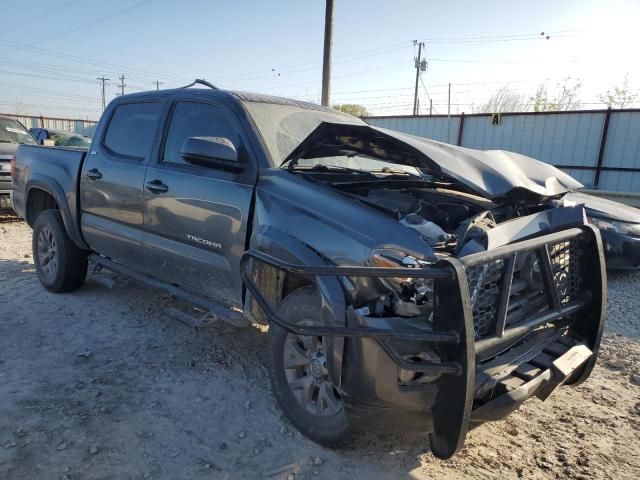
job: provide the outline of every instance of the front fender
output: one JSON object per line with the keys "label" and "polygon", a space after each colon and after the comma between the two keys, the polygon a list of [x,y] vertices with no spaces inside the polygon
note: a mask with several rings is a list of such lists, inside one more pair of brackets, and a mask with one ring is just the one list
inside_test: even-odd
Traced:
{"label": "front fender", "polygon": [[[322,257],[310,247],[303,242],[271,226],[264,226],[252,235],[251,248],[268,254],[288,262],[306,265],[316,265],[326,263]],[[346,302],[343,288],[340,282],[336,277],[326,276],[315,276],[312,278],[321,298],[321,314],[324,325],[333,326],[346,326]],[[329,353],[327,366],[331,380],[336,385],[341,385],[344,337],[328,337],[328,344]],[[253,263],[249,268],[254,269]],[[250,296],[249,291],[245,295]]]}

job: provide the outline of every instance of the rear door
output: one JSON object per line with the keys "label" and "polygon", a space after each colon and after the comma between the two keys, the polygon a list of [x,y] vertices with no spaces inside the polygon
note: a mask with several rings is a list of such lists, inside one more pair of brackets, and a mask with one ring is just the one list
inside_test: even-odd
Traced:
{"label": "rear door", "polygon": [[[148,166],[145,181],[145,251],[148,270],[158,277],[204,296],[231,305],[241,305],[242,285],[238,260],[246,248],[247,226],[256,177],[255,165],[245,147],[249,143],[242,135],[236,117],[213,100],[206,102],[185,98],[176,100],[169,115],[164,144],[156,160]],[[235,146],[244,170],[239,173],[189,164],[179,155],[184,139],[194,136],[227,137]]]}
{"label": "rear door", "polygon": [[155,145],[164,101],[158,100],[120,103],[109,111],[108,123],[93,143],[84,163],[80,181],[80,197],[82,231],[88,244],[97,252],[127,265],[144,268],[144,256],[142,250],[143,222],[143,187],[146,168]]}

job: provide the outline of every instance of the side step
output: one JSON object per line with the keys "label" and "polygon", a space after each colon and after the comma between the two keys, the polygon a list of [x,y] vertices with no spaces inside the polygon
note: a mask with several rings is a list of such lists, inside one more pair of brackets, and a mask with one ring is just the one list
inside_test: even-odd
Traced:
{"label": "side step", "polygon": [[130,278],[138,282],[166,292],[185,302],[196,306],[206,314],[211,317],[222,320],[237,327],[243,327],[247,326],[251,323],[244,314],[231,308],[202,298],[173,285],[158,280],[148,275],[133,269],[127,267],[95,254],[89,255],[89,261],[94,264],[114,272]]}

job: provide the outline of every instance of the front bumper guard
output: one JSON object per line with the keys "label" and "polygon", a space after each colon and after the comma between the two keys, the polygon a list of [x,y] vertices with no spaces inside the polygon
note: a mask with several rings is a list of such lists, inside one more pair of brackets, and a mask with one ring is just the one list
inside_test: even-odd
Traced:
{"label": "front bumper guard", "polygon": [[[429,268],[383,268],[359,266],[295,265],[258,250],[247,250],[241,260],[241,273],[247,289],[272,322],[293,334],[315,336],[376,338],[401,369],[440,375],[436,379],[438,390],[433,407],[433,430],[430,435],[431,450],[438,458],[449,458],[462,448],[466,434],[472,423],[502,418],[545,385],[549,392],[563,382],[579,383],[588,377],[594,365],[603,329],[606,280],[600,235],[597,229],[589,225],[583,225],[460,258],[446,258]],[[374,318],[357,315],[349,306],[344,325],[296,325],[280,317],[258,288],[249,267],[255,262],[261,262],[281,271],[315,278],[324,276],[341,277],[407,277],[430,279],[434,280],[434,306],[432,322],[415,316],[411,320],[422,320],[423,327],[408,326],[405,318],[397,317],[399,328],[379,328]],[[561,376],[551,370],[535,380],[534,384],[523,386],[509,398],[496,399],[474,410],[473,405],[477,362],[498,349],[507,347],[542,326],[573,317],[573,327],[590,353],[568,374]],[[542,273],[549,308],[542,314],[507,329],[506,324],[511,284],[516,255],[535,250],[541,260]],[[478,265],[487,264],[498,260],[505,261],[505,281],[501,282],[495,327],[492,334],[476,341],[471,298],[466,270]],[[572,240],[583,242],[588,250],[583,262],[583,290],[571,302],[563,302],[554,286],[554,276],[549,258],[549,245]],[[407,361],[392,347],[393,339],[425,342],[438,350],[442,361]]]}

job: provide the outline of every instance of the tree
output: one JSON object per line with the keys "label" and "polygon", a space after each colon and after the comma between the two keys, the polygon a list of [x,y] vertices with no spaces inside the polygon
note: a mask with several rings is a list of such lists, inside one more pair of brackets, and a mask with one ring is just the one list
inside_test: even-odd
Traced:
{"label": "tree", "polygon": [[474,113],[497,113],[510,112],[525,111],[527,108],[527,102],[525,97],[511,90],[508,86],[504,86],[494,93],[487,102],[478,106],[473,105],[472,109]]}
{"label": "tree", "polygon": [[574,80],[569,76],[562,81],[556,84],[556,93],[552,97],[549,92],[548,84],[545,82],[539,84],[533,97],[529,98],[533,111],[537,112],[554,111],[560,111],[575,110],[579,108],[581,104],[579,97],[579,91],[582,85],[578,79]]}
{"label": "tree", "polygon": [[616,86],[611,90],[607,90],[604,94],[600,94],[599,97],[600,101],[604,103],[609,107],[624,108],[634,103],[638,96],[637,92],[633,92],[629,85],[628,74],[625,74],[623,82],[621,86]]}
{"label": "tree", "polygon": [[345,113],[359,117],[365,117],[369,115],[369,113],[365,106],[358,104],[337,104],[333,105],[333,109],[335,109]]}

